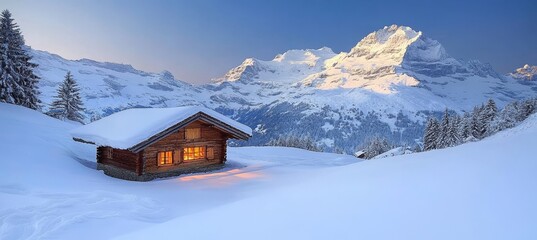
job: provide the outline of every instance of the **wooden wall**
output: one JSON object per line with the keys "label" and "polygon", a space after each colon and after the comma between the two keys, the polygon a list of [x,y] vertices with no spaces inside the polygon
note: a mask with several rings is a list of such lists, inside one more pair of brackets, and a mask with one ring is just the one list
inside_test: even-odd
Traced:
{"label": "wooden wall", "polygon": [[[200,121],[196,121],[174,133],[173,133],[144,149],[142,155],[144,165],[143,168],[143,173],[160,173],[182,169],[197,168],[225,162],[226,157],[226,142],[228,138],[227,134],[211,126]],[[206,158],[204,159],[183,161],[182,150],[185,147],[196,147],[194,146],[213,147],[214,151],[214,159],[210,160]],[[174,155],[173,164],[164,166],[159,166],[157,156],[159,151],[174,151]],[[185,139],[185,128],[197,128],[197,127],[201,128],[201,139],[189,140]]]}
{"label": "wooden wall", "polygon": [[127,170],[140,174],[142,169],[140,158],[142,154],[138,154],[127,150],[116,149],[108,147],[97,147],[97,162],[103,164],[109,165]]}

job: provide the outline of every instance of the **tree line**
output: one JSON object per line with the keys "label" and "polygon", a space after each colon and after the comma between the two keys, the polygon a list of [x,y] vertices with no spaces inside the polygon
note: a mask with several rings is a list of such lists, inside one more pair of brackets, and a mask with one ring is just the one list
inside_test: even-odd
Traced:
{"label": "tree line", "polygon": [[430,117],[426,124],[423,140],[423,150],[425,151],[455,146],[467,142],[480,140],[495,133],[515,126],[524,120],[530,115],[536,112],[537,102],[537,98],[520,101],[515,101],[508,104],[501,110],[498,109],[494,100],[490,99],[484,104],[474,107],[473,111],[465,113],[461,116],[446,109],[441,120],[439,120],[434,117]]}
{"label": "tree line", "polygon": [[[39,66],[31,61],[32,59],[29,53],[29,48],[25,45],[25,41],[19,26],[15,22],[9,10],[4,10],[0,15],[0,102],[15,104],[37,110],[40,110],[42,106],[39,97],[40,92],[38,88],[39,77],[35,73],[35,69]],[[84,118],[81,112],[84,110],[78,87],[70,72],[68,72],[63,83],[59,86],[55,99],[51,105],[47,114],[58,119],[82,122]]]}
{"label": "tree line", "polygon": [[268,146],[274,146],[291,147],[303,149],[311,151],[320,152],[324,151],[323,150],[312,138],[306,135],[306,136],[284,135],[282,135],[277,138],[271,140],[265,145]]}
{"label": "tree line", "polygon": [[0,16],[0,102],[4,102],[24,106],[33,109],[40,109],[40,100],[38,99],[39,91],[37,86],[39,78],[33,71],[38,65],[31,62],[32,57],[28,53],[23,36],[19,27],[15,22],[8,10],[3,10]]}
{"label": "tree line", "polygon": [[[513,127],[524,120],[533,113],[537,113],[537,98],[511,102],[499,110],[494,100],[490,99],[484,104],[474,107],[472,111],[466,112],[461,116],[447,108],[440,120],[433,116],[429,117],[426,124],[423,139],[423,147],[417,146],[411,150],[414,152],[426,151],[456,146],[466,142],[476,141],[492,135],[497,132]],[[266,145],[271,146],[280,146],[300,148],[312,151],[324,151],[314,139],[306,135],[283,135],[269,141]],[[355,149],[362,153],[361,158],[370,159],[392,149],[397,146],[392,144],[384,137],[376,135],[371,137]],[[409,150],[408,146],[401,146]],[[342,154],[342,151],[335,151]]]}

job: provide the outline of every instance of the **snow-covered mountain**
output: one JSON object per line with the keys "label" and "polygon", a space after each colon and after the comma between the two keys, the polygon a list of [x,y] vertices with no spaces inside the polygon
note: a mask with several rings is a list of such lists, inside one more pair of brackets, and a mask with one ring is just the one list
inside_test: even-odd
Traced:
{"label": "snow-covered mountain", "polygon": [[527,64],[520,68],[516,69],[513,73],[510,73],[510,76],[516,79],[532,81],[537,81],[537,66],[531,66]]}
{"label": "snow-covered mountain", "polygon": [[81,85],[88,116],[96,117],[127,108],[136,107],[159,107],[202,104],[235,118],[255,129],[254,136],[247,144],[263,144],[282,134],[309,135],[329,150],[339,148],[350,152],[358,145],[373,135],[387,136],[392,142],[414,144],[416,139],[421,138],[424,121],[428,115],[440,112],[447,108],[457,111],[468,110],[490,98],[495,99],[500,106],[513,100],[537,96],[537,82],[521,80],[517,75],[502,75],[493,70],[491,66],[475,60],[462,60],[451,57],[440,43],[408,27],[394,25],[383,28],[368,35],[349,51],[336,54],[329,48],[298,50],[290,50],[268,61],[250,58],[210,84],[202,86],[193,86],[175,79],[167,72],[159,74],[142,72],[128,65],[96,62],[89,60],[68,61],[58,56],[34,50],[34,61],[40,65],[38,74],[42,77],[43,102],[49,103],[57,85],[62,81],[66,71],[70,70]]}
{"label": "snow-covered mountain", "polygon": [[123,109],[135,107],[162,107],[183,105],[200,104],[200,95],[202,90],[187,83],[176,79],[170,72],[166,71],[159,73],[150,73],[134,69],[131,65],[95,61],[87,59],[75,60],[67,60],[57,55],[42,51],[31,50],[33,61],[39,64],[37,73],[41,78],[40,82],[41,100],[45,103],[42,110],[46,111],[67,71],[70,71],[79,85],[86,110],[87,121],[116,112]]}
{"label": "snow-covered mountain", "polygon": [[[215,91],[212,96],[214,100],[222,99],[221,108],[240,109],[240,116],[246,116],[250,125],[258,128],[260,136],[269,132],[308,134],[325,143],[327,147],[338,146],[346,149],[375,134],[388,136],[393,141],[411,142],[421,135],[421,123],[428,114],[447,108],[457,111],[468,110],[492,97],[501,105],[517,99],[537,96],[537,85],[525,83],[497,73],[490,65],[474,60],[467,61],[451,57],[441,44],[408,27],[392,25],[369,34],[347,53],[334,54],[328,47],[317,50],[292,50],[277,56],[271,61],[249,59],[227,73],[223,78],[217,79],[212,87]],[[271,137],[258,136],[259,144]]]}

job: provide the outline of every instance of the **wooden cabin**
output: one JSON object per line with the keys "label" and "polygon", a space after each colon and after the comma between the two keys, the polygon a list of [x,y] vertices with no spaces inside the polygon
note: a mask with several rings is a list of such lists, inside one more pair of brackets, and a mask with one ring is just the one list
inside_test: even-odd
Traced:
{"label": "wooden cabin", "polygon": [[219,169],[223,167],[226,161],[227,140],[231,138],[245,140],[252,136],[251,129],[212,110],[195,106],[195,107],[163,108],[130,109],[112,115],[76,129],[71,133],[75,141],[93,144],[97,145],[97,168],[110,176],[128,180],[147,181],[155,178],[175,176],[186,173],[203,172]]}

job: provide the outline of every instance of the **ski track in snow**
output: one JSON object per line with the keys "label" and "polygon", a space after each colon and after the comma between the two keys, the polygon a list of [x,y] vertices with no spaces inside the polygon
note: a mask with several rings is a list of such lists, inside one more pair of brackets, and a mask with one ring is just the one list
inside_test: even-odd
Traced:
{"label": "ski track in snow", "polygon": [[144,198],[128,194],[121,194],[105,191],[96,191],[89,193],[30,193],[23,189],[12,185],[10,186],[0,186],[0,194],[7,194],[26,195],[44,200],[45,203],[18,208],[13,208],[0,211],[0,239],[42,239],[59,230],[73,224],[87,221],[93,219],[116,218],[127,218],[147,222],[161,222],[168,219],[166,209],[162,208],[157,202],[149,198]]}

